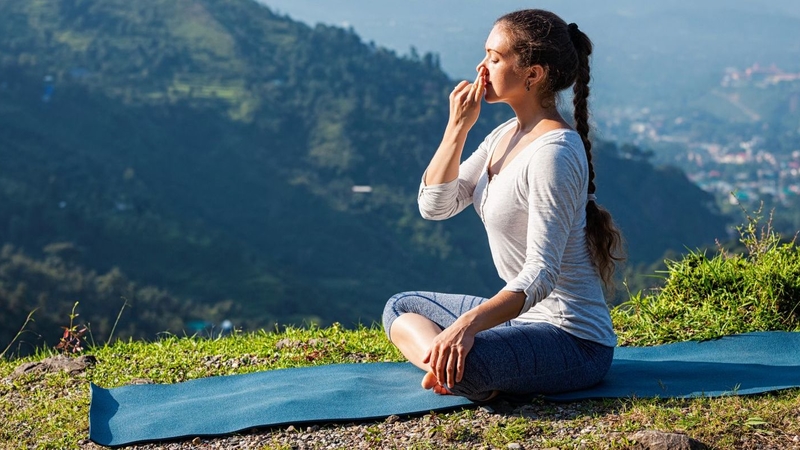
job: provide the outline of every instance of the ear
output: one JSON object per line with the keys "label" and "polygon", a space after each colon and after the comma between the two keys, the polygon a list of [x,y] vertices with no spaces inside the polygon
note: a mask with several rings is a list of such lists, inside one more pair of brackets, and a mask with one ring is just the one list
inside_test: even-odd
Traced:
{"label": "ear", "polygon": [[540,83],[545,79],[547,75],[546,71],[543,66],[539,65],[534,65],[529,68],[528,74],[528,78],[533,86],[534,85]]}

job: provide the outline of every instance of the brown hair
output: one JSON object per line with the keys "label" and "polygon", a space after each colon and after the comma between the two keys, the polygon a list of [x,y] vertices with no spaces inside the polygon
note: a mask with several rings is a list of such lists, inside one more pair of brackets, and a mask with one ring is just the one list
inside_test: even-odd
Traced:
{"label": "brown hair", "polygon": [[589,58],[592,52],[592,41],[573,23],[568,24],[555,14],[542,10],[530,9],[513,12],[500,17],[496,22],[508,33],[512,48],[518,56],[517,66],[524,69],[539,64],[546,70],[547,78],[541,88],[545,103],[555,105],[556,93],[572,86],[574,94],[573,102],[575,127],[580,136],[585,148],[589,171],[588,194],[592,195],[586,206],[586,227],[587,243],[592,259],[606,287],[613,290],[613,278],[617,263],[625,259],[621,232],[615,225],[609,212],[592,200],[597,188],[594,182],[595,174],[592,162],[588,104],[590,75]]}

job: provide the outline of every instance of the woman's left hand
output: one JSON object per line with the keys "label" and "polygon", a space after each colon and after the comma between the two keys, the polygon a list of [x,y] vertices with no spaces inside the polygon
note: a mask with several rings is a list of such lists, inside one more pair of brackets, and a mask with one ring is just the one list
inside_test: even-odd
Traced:
{"label": "woman's left hand", "polygon": [[465,360],[474,343],[474,333],[460,324],[458,320],[449,327],[443,330],[433,341],[422,362],[428,364],[440,384],[451,388],[463,378]]}

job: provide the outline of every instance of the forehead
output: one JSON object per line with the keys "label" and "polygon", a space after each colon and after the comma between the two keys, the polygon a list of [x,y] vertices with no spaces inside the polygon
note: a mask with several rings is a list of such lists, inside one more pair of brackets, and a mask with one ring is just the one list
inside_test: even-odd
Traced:
{"label": "forehead", "polygon": [[498,24],[493,27],[486,41],[485,46],[485,50],[493,50],[504,54],[509,48],[509,40],[505,28]]}

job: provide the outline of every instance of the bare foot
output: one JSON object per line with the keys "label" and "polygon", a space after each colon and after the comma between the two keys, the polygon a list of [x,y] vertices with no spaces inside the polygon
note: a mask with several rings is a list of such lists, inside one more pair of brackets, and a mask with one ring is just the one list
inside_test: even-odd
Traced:
{"label": "bare foot", "polygon": [[431,372],[427,372],[424,376],[422,380],[421,384],[424,389],[433,389],[434,392],[441,395],[452,395],[450,391],[445,388],[444,386],[439,383],[435,375]]}
{"label": "bare foot", "polygon": [[422,381],[421,382],[421,386],[425,389],[430,389],[434,387],[438,384],[438,381],[435,375],[431,372],[427,372],[423,377]]}
{"label": "bare foot", "polygon": [[[445,387],[439,383],[435,375],[431,372],[427,372],[424,376],[422,380],[421,384],[424,389],[433,389],[434,392],[440,395],[454,395]],[[496,390],[491,392],[488,396],[479,400],[474,400],[472,401],[487,402],[493,399],[498,395],[499,395],[500,391]]]}

